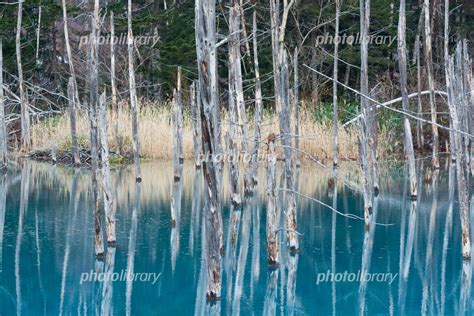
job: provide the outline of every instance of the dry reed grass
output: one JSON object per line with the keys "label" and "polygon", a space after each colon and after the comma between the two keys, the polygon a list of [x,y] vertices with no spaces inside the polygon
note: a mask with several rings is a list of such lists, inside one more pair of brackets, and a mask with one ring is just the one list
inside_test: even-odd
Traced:
{"label": "dry reed grass", "polygon": [[[173,131],[170,104],[155,104],[141,101],[139,115],[141,152],[143,158],[155,160],[166,160],[172,158],[172,147]],[[300,117],[300,135],[301,161],[307,160],[310,155],[323,162],[330,162],[332,158],[332,126],[330,122],[325,123],[315,122],[308,110],[301,110]],[[54,145],[61,151],[70,150],[71,144],[69,121],[68,115],[64,114],[41,122],[32,127],[32,136],[33,150],[47,150]],[[356,160],[358,156],[357,139],[357,131],[354,127],[346,128],[339,127],[339,147],[341,160]],[[124,153],[131,153],[132,147],[131,134],[131,121],[130,114],[126,107],[127,103],[122,103],[118,115],[119,135],[122,140]],[[193,141],[189,111],[186,110],[184,117],[183,140],[185,159],[194,159]],[[77,119],[77,131],[80,147],[89,147],[89,126],[87,113],[79,111]],[[279,125],[277,116],[265,113],[261,126],[262,137],[264,138],[271,133],[279,134]],[[115,137],[113,124],[114,120],[113,116],[109,113],[109,146],[112,151],[117,151],[117,143]],[[380,156],[384,158],[386,151],[383,144],[388,144],[388,133],[381,132],[379,138]],[[222,126],[224,135],[228,128],[228,122],[224,115]],[[251,138],[253,132],[253,119],[250,118],[251,123],[249,128]]]}

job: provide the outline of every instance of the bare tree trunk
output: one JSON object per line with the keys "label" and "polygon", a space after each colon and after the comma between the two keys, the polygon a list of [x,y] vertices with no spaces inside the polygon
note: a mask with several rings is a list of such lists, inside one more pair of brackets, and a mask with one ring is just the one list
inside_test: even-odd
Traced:
{"label": "bare tree trunk", "polygon": [[[118,117],[119,113],[117,95],[116,73],[115,60],[115,45],[114,40],[110,40],[111,67],[110,65],[111,79],[111,97],[112,107],[114,114],[114,127],[115,139],[117,148],[117,152],[120,156],[122,153],[122,141],[119,134],[119,121]],[[111,39],[115,38],[114,14],[113,12],[110,12],[110,27]]]}
{"label": "bare tree trunk", "polygon": [[[361,101],[362,117],[360,125],[359,146],[359,157],[364,177],[364,209],[365,227],[367,231],[371,222],[374,192],[376,185],[375,181],[376,177],[375,170],[375,158],[371,149],[373,140],[373,115],[370,103],[364,96],[361,96]],[[360,0],[360,20],[361,36],[362,40],[361,45],[361,59],[360,88],[362,95],[367,96],[369,95],[368,80],[368,42],[367,38],[369,33],[370,19],[370,0]]]}
{"label": "bare tree trunk", "polygon": [[456,131],[454,135],[456,154],[456,162],[457,178],[462,234],[462,250],[463,258],[467,260],[471,258],[469,211],[469,188],[467,170],[465,167],[465,156],[463,153],[463,136],[458,132],[462,129],[459,114],[461,106],[467,106],[466,97],[463,87],[462,70],[462,51],[461,43],[457,46],[456,55],[451,58],[449,62],[449,80],[452,82],[449,101],[449,109],[453,127]]}
{"label": "bare tree trunk", "polygon": [[[365,123],[366,135],[368,147],[368,167],[370,171],[371,184],[375,193],[379,192],[378,191],[377,153],[377,137],[376,132],[377,128],[377,124],[375,116],[376,106],[365,97],[361,97],[361,105]],[[371,0],[360,0],[360,16],[361,40],[362,38],[361,47],[361,93],[366,96],[369,96],[368,67],[368,48],[370,32],[370,22]]]}
{"label": "bare tree trunk", "polygon": [[[420,49],[420,41],[419,36],[418,34],[415,43],[415,51],[417,70],[417,88],[418,96],[417,100],[418,110],[418,116],[421,117],[421,113],[423,112],[422,106],[421,95],[422,88],[421,77],[421,72]],[[423,126],[421,121],[417,119],[417,145],[419,149],[423,149],[424,145],[424,141]]]}
{"label": "bare tree trunk", "polygon": [[434,93],[433,67],[432,48],[431,36],[430,17],[430,0],[424,0],[424,18],[424,28],[425,36],[424,51],[426,63],[427,76],[428,82],[428,86],[430,93],[430,101],[431,119],[432,123],[433,148],[433,152],[432,163],[433,167],[437,169],[440,167],[439,162],[439,141],[438,128],[435,124],[437,123],[437,112]]}
{"label": "bare tree trunk", "polygon": [[22,21],[23,5],[23,1],[19,1],[18,4],[17,25],[16,34],[16,57],[18,73],[18,81],[20,98],[21,106],[21,139],[22,149],[27,150],[31,147],[30,128],[30,119],[29,106],[25,90],[21,57],[21,37]]}
{"label": "bare tree trunk", "polygon": [[[241,38],[240,33],[240,14],[241,10],[237,0],[232,0],[232,5],[229,10],[229,29],[230,33],[229,48],[229,93],[233,95],[234,103],[235,101],[238,117],[238,125],[240,126],[241,132],[241,149],[245,157],[249,154],[248,143],[248,130],[247,119],[243,89],[241,63],[240,42]],[[250,163],[244,159],[245,170],[244,177],[244,189],[246,194],[250,193],[253,187],[252,183]],[[236,139],[236,135],[230,135],[233,139],[234,143]],[[231,123],[233,125],[237,123],[234,119]]]}
{"label": "bare tree trunk", "polygon": [[258,181],[258,159],[260,144],[261,132],[260,128],[262,112],[263,104],[263,100],[261,86],[259,65],[258,58],[257,30],[256,12],[254,12],[253,17],[253,27],[252,31],[253,37],[254,70],[255,74],[255,102],[254,125],[254,132],[253,136],[254,138],[252,154],[251,163],[251,173],[253,178],[253,182],[254,188]]}
{"label": "bare tree trunk", "polygon": [[299,150],[300,146],[299,117],[299,80],[298,63],[298,59],[299,53],[298,48],[295,48],[294,57],[294,63],[293,67],[294,75],[293,98],[294,104],[294,118],[295,132],[294,130],[295,138],[295,157],[296,167],[299,168],[300,166],[300,154]]}
{"label": "bare tree trunk", "polygon": [[278,215],[277,208],[276,178],[276,164],[275,141],[276,136],[272,133],[267,137],[268,145],[268,150],[266,172],[266,193],[267,197],[266,226],[267,247],[268,255],[268,265],[277,265],[279,262],[279,246],[277,230],[278,221],[277,220]]}
{"label": "bare tree trunk", "polygon": [[225,138],[227,149],[227,159],[229,166],[230,192],[231,190],[231,201],[235,208],[240,208],[241,202],[241,198],[239,184],[239,155],[238,146],[236,142],[237,137],[236,116],[236,101],[234,93],[232,92],[233,88],[231,87],[233,79],[232,76],[232,71],[229,71],[229,107],[228,111],[229,115],[229,131],[226,133]]}
{"label": "bare tree trunk", "polygon": [[74,163],[77,166],[81,164],[79,153],[77,135],[76,119],[75,102],[76,99],[74,93],[74,81],[73,77],[69,77],[67,92],[68,98],[68,109],[70,121],[71,139],[72,147],[72,151]]}
{"label": "bare tree trunk", "polygon": [[38,9],[38,26],[36,32],[36,53],[35,57],[36,65],[39,65],[39,49],[40,35],[41,25],[42,9],[41,4]]}
{"label": "bare tree trunk", "polygon": [[182,165],[184,160],[183,151],[183,142],[182,138],[183,132],[183,118],[182,109],[181,86],[181,70],[182,69],[178,68],[177,90],[174,90],[173,105],[173,126],[174,130],[173,145],[173,159],[174,177],[175,181],[180,180],[181,176]]}
{"label": "bare tree trunk", "polygon": [[72,53],[69,38],[68,28],[67,15],[66,0],[62,0],[63,25],[63,29],[64,33],[67,58],[68,66],[69,64],[70,75],[73,81],[73,94],[75,99],[73,104],[79,108],[80,106],[80,101],[78,91],[74,65],[72,57]]}
{"label": "bare tree trunk", "polygon": [[92,181],[94,222],[95,234],[95,254],[97,258],[102,258],[104,254],[104,245],[103,241],[101,212],[99,202],[99,195],[98,180],[100,173],[99,174],[98,157],[98,134],[97,123],[98,93],[98,47],[99,25],[99,1],[95,0],[94,9],[94,16],[92,22],[92,29],[90,41],[91,45],[89,71],[90,69],[89,88],[90,86],[89,105],[90,141],[91,151],[91,173]]}
{"label": "bare tree trunk", "polygon": [[3,43],[1,35],[0,38],[0,167],[5,167],[9,161],[7,156],[8,152],[8,145],[6,128],[5,115],[4,91],[3,88]]}
{"label": "bare tree trunk", "polygon": [[115,222],[115,213],[114,196],[112,190],[110,168],[109,157],[108,134],[107,109],[106,102],[106,97],[105,92],[101,94],[99,101],[99,120],[100,142],[102,173],[102,187],[104,199],[104,206],[106,218],[106,233],[108,245],[115,245],[116,241]]}
{"label": "bare tree trunk", "polygon": [[296,232],[297,227],[296,208],[296,202],[294,190],[293,157],[293,152],[290,127],[289,94],[289,75],[287,54],[286,49],[283,53],[283,60],[281,70],[281,106],[282,106],[280,114],[280,129],[282,140],[282,144],[284,148],[286,184],[287,193],[286,225],[286,231],[289,248],[291,252],[295,252],[299,250],[298,236]]}
{"label": "bare tree trunk", "polygon": [[127,23],[128,27],[127,38],[128,55],[129,77],[130,100],[130,104],[132,119],[132,141],[136,181],[141,182],[140,152],[139,133],[139,128],[136,90],[135,75],[134,65],[133,44],[132,21],[132,0],[128,0],[128,4]]}
{"label": "bare tree trunk", "polygon": [[280,90],[280,58],[279,53],[280,55],[279,41],[279,28],[280,22],[279,20],[280,2],[276,0],[270,0],[270,10],[271,32],[272,55],[273,71],[274,85],[275,105],[275,109],[276,113],[279,113],[281,109]]}
{"label": "bare tree trunk", "polygon": [[202,142],[201,144],[202,138],[201,131],[200,108],[200,98],[197,97],[196,92],[196,82],[193,82],[190,87],[190,99],[191,103],[192,123],[192,127],[194,147],[194,153],[195,165],[196,169],[201,169],[202,149]]}
{"label": "bare tree trunk", "polygon": [[[448,93],[448,97],[449,99],[449,94],[451,82],[450,81],[448,68],[449,66],[449,0],[445,0],[444,5],[444,45],[444,62],[446,82],[446,90]],[[450,129],[450,135],[449,139],[450,149],[451,160],[454,161],[456,160],[456,153],[454,137],[455,138],[454,132]],[[451,128],[453,128],[451,118],[449,123]]]}
{"label": "bare tree trunk", "polygon": [[[219,135],[217,119],[219,115],[219,101],[217,75],[216,32],[215,0],[197,0],[195,4],[196,15],[195,17],[196,43],[200,96],[201,107],[202,143],[204,156],[213,158],[218,151],[219,144],[216,135]],[[206,296],[209,301],[221,298],[221,272],[223,245],[223,232],[221,206],[218,194],[219,162],[215,162],[214,159],[204,159],[203,164],[203,172],[205,181],[207,197],[206,202],[206,241],[207,271]]]}
{"label": "bare tree trunk", "polygon": [[[407,84],[407,74],[406,29],[406,4],[405,0],[401,0],[400,3],[399,17],[398,32],[398,53],[400,76],[400,80],[402,100],[402,105],[404,112],[409,112],[409,102]],[[410,184],[410,188],[411,198],[414,199],[417,197],[417,185],[415,159],[412,136],[410,123],[408,118],[405,114],[404,119],[405,145],[404,143],[405,153],[408,160],[408,164]]]}
{"label": "bare tree trunk", "polygon": [[[338,75],[339,41],[336,40],[334,43],[334,58],[333,80],[333,168],[337,170],[338,164],[338,154],[339,150],[338,133],[338,98],[337,94],[338,90],[337,87]],[[335,29],[335,38],[339,37],[339,29],[340,7],[340,0],[336,0],[336,6]]]}

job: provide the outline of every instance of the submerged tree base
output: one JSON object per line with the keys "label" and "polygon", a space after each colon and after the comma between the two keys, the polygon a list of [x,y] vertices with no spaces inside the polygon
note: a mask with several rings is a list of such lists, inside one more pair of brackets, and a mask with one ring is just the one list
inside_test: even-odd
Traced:
{"label": "submerged tree base", "polygon": [[[58,164],[70,166],[91,166],[91,151],[88,149],[79,149],[79,155],[81,163],[80,165],[75,164],[73,153],[69,151],[64,151],[54,154],[50,151],[44,150],[36,150],[22,157],[37,161],[45,162],[49,162],[54,164]],[[130,157],[119,155],[114,152],[109,152],[109,161],[112,166],[117,165],[127,165],[133,163],[133,157]]]}

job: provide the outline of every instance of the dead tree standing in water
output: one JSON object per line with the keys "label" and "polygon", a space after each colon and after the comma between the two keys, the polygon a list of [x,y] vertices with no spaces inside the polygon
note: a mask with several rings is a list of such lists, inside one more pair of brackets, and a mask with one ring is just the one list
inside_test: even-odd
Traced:
{"label": "dead tree standing in water", "polygon": [[89,71],[90,71],[89,84],[90,89],[89,92],[89,114],[90,134],[91,156],[91,173],[92,181],[94,222],[95,232],[95,254],[97,258],[102,258],[104,254],[104,245],[103,241],[101,212],[99,202],[99,195],[98,180],[99,176],[98,145],[97,112],[98,104],[98,47],[99,25],[99,1],[95,0],[94,9],[94,14],[92,22],[92,29],[90,41],[90,48]]}
{"label": "dead tree standing in water", "polygon": [[277,220],[278,216],[277,207],[276,178],[276,164],[275,141],[276,136],[273,133],[268,136],[267,141],[268,151],[266,171],[266,193],[267,197],[266,224],[267,249],[268,253],[268,265],[277,265],[279,261],[279,246],[277,230]]}
{"label": "dead tree standing in water", "polygon": [[281,69],[281,89],[280,93],[281,97],[280,127],[281,137],[285,159],[285,169],[287,197],[286,221],[285,219],[288,245],[291,252],[295,252],[299,250],[298,236],[296,231],[297,227],[296,206],[296,201],[294,189],[295,183],[294,177],[293,152],[290,127],[289,80],[289,74],[287,53],[285,49],[283,53],[283,61]]}
{"label": "dead tree standing in water", "polygon": [[[241,197],[239,183],[239,162],[238,145],[236,142],[237,137],[236,116],[236,99],[231,86],[232,78],[231,71],[229,71],[229,99],[228,103],[229,123],[229,130],[225,136],[225,140],[227,149],[227,153],[229,169],[230,188],[231,194],[231,201],[233,205],[236,209],[240,209],[241,201]],[[233,218],[233,222],[235,223],[237,219]]]}
{"label": "dead tree standing in water", "polygon": [[26,94],[24,81],[23,74],[23,70],[21,56],[21,36],[22,22],[23,4],[24,0],[20,0],[18,3],[17,28],[16,31],[16,57],[18,73],[18,81],[20,98],[21,106],[21,144],[23,149],[27,150],[31,147],[30,128],[30,120],[29,105]]}
{"label": "dead tree standing in water", "polygon": [[[240,16],[241,10],[237,0],[232,0],[232,4],[230,8],[229,27],[230,34],[229,45],[229,94],[233,94],[233,98],[238,116],[238,125],[241,130],[241,149],[244,154],[244,157],[247,157],[249,153],[248,138],[248,130],[247,117],[246,113],[242,79],[241,58],[240,48],[241,50],[240,40],[241,39],[240,32]],[[252,183],[250,163],[244,159],[245,168],[244,179],[244,189],[246,194],[250,193],[253,187]],[[231,119],[230,125],[233,125],[237,124],[237,120]],[[237,138],[231,132],[232,141],[235,142]]]}
{"label": "dead tree standing in water", "polygon": [[255,83],[255,102],[254,125],[254,141],[252,153],[251,164],[251,171],[254,187],[258,182],[258,158],[260,143],[261,133],[260,128],[262,112],[263,104],[263,100],[261,86],[259,65],[258,58],[257,30],[256,12],[254,12],[253,17],[253,47],[254,61]]}
{"label": "dead tree standing in water", "polygon": [[138,110],[137,98],[136,91],[135,72],[134,67],[133,44],[134,40],[132,30],[132,0],[128,0],[127,27],[128,25],[127,40],[128,55],[129,77],[130,100],[130,104],[132,119],[132,141],[133,151],[135,170],[135,177],[137,182],[141,182],[140,152],[139,133]]}
{"label": "dead tree standing in water", "polygon": [[109,157],[108,134],[107,109],[105,92],[101,94],[99,101],[99,115],[100,147],[102,170],[102,188],[104,200],[104,206],[106,218],[106,229],[107,245],[115,245],[116,241],[115,220],[115,213],[114,198],[112,190],[110,168]]}
{"label": "dead tree standing in water", "polygon": [[[467,107],[471,101],[469,97],[470,91],[462,85],[465,83],[463,76],[463,71],[462,44],[459,42],[455,55],[449,59],[448,78],[450,85],[449,109],[452,124],[455,132],[453,131],[456,154],[456,162],[457,178],[462,234],[462,254],[464,259],[467,260],[471,258],[470,228],[469,217],[469,179],[466,159],[463,153],[464,144],[463,143],[463,137],[460,133],[463,129],[460,113],[462,113],[463,107]],[[472,67],[472,63],[468,60],[468,67]]]}
{"label": "dead tree standing in water", "polygon": [[197,0],[195,4],[195,15],[196,45],[200,96],[201,108],[202,144],[204,157],[211,157],[211,159],[203,159],[203,172],[206,189],[206,219],[206,259],[207,269],[206,296],[208,300],[215,300],[221,298],[221,285],[222,281],[221,272],[223,245],[223,232],[221,206],[218,194],[218,175],[220,162],[215,161],[214,157],[218,151],[218,129],[217,122],[219,102],[217,72],[216,35],[216,23],[215,0]]}
{"label": "dead tree standing in water", "polygon": [[437,123],[437,112],[434,93],[433,65],[432,48],[430,12],[430,0],[424,0],[424,50],[428,83],[430,103],[431,119],[432,123],[433,151],[432,164],[435,169],[437,169],[440,167],[439,160],[439,139]]}
{"label": "dead tree standing in water", "polygon": [[181,178],[182,169],[182,165],[184,161],[183,148],[183,124],[182,103],[181,80],[181,69],[179,66],[177,77],[177,90],[174,90],[173,97],[173,127],[174,131],[173,144],[173,162],[174,176],[175,182]]}
{"label": "dead tree standing in water", "polygon": [[[400,76],[400,80],[402,100],[402,105],[404,112],[409,112],[409,102],[407,84],[407,73],[406,40],[406,5],[405,0],[401,0],[400,3],[399,17],[398,34],[398,53]],[[410,193],[413,200],[417,197],[417,187],[416,170],[412,134],[410,123],[408,118],[405,114],[404,119],[405,145],[404,143],[405,153],[408,160],[408,164],[410,184]]]}

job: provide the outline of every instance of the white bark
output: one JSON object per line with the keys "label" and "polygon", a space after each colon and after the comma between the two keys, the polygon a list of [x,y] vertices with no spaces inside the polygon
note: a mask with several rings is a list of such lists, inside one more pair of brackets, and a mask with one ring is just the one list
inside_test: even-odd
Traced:
{"label": "white bark", "polygon": [[132,0],[128,0],[127,23],[128,30],[127,35],[128,62],[129,74],[130,105],[132,120],[132,139],[133,153],[135,169],[135,177],[137,182],[141,182],[140,152],[139,133],[138,108],[136,90],[135,74],[134,65],[133,43],[132,22]]}
{"label": "white bark", "polygon": [[[122,153],[122,141],[119,134],[119,122],[118,115],[119,113],[117,95],[116,73],[115,58],[115,45],[113,40],[111,40],[110,43],[111,65],[110,67],[111,77],[111,96],[112,108],[114,112],[114,127],[115,139],[117,148],[117,152],[120,156]],[[111,38],[115,38],[114,13],[110,12],[110,28]]]}
{"label": "white bark", "polygon": [[[237,1],[233,1],[233,5],[230,7],[229,18],[229,29],[230,33],[229,48],[229,94],[233,94],[233,99],[235,103],[238,116],[238,122],[234,119],[231,120],[231,126],[237,123],[241,131],[241,141],[240,143],[242,152],[246,155],[249,155],[248,144],[248,132],[247,117],[245,108],[245,104],[242,79],[240,44],[241,37],[239,29],[240,21],[240,14],[241,10]],[[252,182],[250,165],[244,160],[245,167],[244,180],[244,189],[246,194],[250,193],[253,187]],[[232,141],[236,142],[237,137],[231,133]]]}
{"label": "white bark", "polygon": [[[454,138],[456,153],[456,161],[457,179],[459,203],[462,232],[462,250],[463,258],[467,260],[471,258],[470,234],[469,229],[470,225],[469,220],[469,194],[468,177],[465,159],[463,152],[463,137],[459,132],[454,132]],[[450,59],[448,68],[449,78],[452,84],[450,92],[451,96],[449,99],[449,108],[452,125],[455,130],[459,130],[461,127],[460,117],[459,113],[462,107],[467,105],[466,101],[466,97],[463,86],[461,62],[462,54],[462,45],[458,44],[456,55]]]}
{"label": "white bark", "polygon": [[258,182],[258,158],[260,145],[261,131],[260,127],[261,121],[262,112],[263,104],[263,100],[261,86],[260,74],[258,56],[257,28],[256,16],[256,12],[254,12],[253,19],[253,47],[254,61],[255,83],[255,101],[254,124],[253,145],[251,163],[251,171],[254,187]]}
{"label": "white bark", "polygon": [[294,190],[294,176],[293,155],[293,151],[291,138],[290,119],[289,88],[289,73],[287,55],[286,49],[283,53],[283,58],[281,70],[281,82],[280,89],[281,101],[280,124],[281,142],[282,142],[285,159],[285,167],[286,185],[287,191],[286,195],[287,201],[287,208],[285,214],[286,232],[288,245],[291,252],[297,252],[299,249],[298,236],[296,233],[297,226],[296,205],[296,200]]}
{"label": "white bark", "polygon": [[[405,112],[409,112],[409,104],[407,84],[407,68],[406,35],[406,4],[405,0],[401,0],[400,3],[399,17],[398,34],[398,55],[399,63],[401,92],[402,96],[402,107]],[[404,142],[405,154],[408,161],[408,165],[410,184],[410,192],[412,199],[417,198],[417,187],[416,170],[412,134],[410,123],[408,117],[404,115],[404,131],[405,135]]]}
{"label": "white bark", "polygon": [[[428,87],[430,92],[430,101],[431,121],[437,124],[437,112],[434,94],[434,90],[433,67],[431,30],[430,21],[430,0],[424,0],[424,41],[424,50],[428,83]],[[438,127],[432,123],[433,149],[432,165],[436,169],[440,167],[439,162],[439,142]]]}
{"label": "white bark", "polygon": [[115,216],[114,196],[112,191],[109,157],[108,134],[107,109],[105,92],[101,94],[99,102],[99,115],[100,147],[101,153],[102,175],[102,188],[104,200],[104,205],[106,220],[106,229],[107,243],[110,245],[114,245],[116,241]]}

